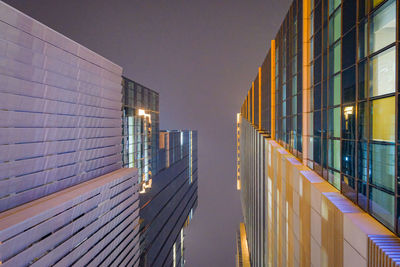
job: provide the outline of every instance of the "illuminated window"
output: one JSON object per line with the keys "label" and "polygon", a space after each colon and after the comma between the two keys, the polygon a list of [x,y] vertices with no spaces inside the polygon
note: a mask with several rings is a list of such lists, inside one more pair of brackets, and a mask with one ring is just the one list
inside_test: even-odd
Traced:
{"label": "illuminated window", "polygon": [[389,97],[372,101],[371,108],[371,121],[370,125],[371,129],[371,139],[379,141],[386,141],[393,142],[395,137],[395,97]]}
{"label": "illuminated window", "polygon": [[381,53],[371,59],[369,72],[370,76],[370,82],[369,86],[370,96],[376,96],[385,94],[395,92],[395,78],[396,68],[395,51],[395,47],[392,48]]}
{"label": "illuminated window", "polygon": [[[369,35],[370,33],[370,47],[369,51],[372,53],[394,42],[396,35],[396,1],[392,0],[383,6],[378,9],[374,14],[370,22],[370,27],[369,25],[370,30]],[[382,2],[381,1],[373,1],[376,2]]]}

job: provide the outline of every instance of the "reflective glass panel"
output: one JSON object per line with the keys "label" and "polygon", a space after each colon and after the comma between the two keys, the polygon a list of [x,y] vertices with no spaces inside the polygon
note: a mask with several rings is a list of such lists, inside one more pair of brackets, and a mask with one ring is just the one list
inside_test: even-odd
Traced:
{"label": "reflective glass panel", "polygon": [[395,182],[395,145],[385,144],[370,144],[370,183],[394,192]]}
{"label": "reflective glass panel", "polygon": [[375,11],[373,16],[370,22],[370,47],[369,51],[372,53],[394,42],[396,35],[396,1],[391,0],[381,7],[376,11]]}
{"label": "reflective glass panel", "polygon": [[390,228],[393,229],[394,225],[394,196],[390,194],[384,192],[371,186],[369,188],[370,212],[376,217],[383,223]]}
{"label": "reflective glass panel", "polygon": [[380,99],[372,101],[370,116],[371,116],[370,121],[370,126],[371,138],[372,140],[394,142],[395,136],[395,96],[391,97]]}
{"label": "reflective glass panel", "polygon": [[375,96],[381,95],[393,92],[395,92],[395,76],[396,68],[395,51],[395,47],[393,47],[375,56],[370,60],[369,73],[369,87],[370,97]]}

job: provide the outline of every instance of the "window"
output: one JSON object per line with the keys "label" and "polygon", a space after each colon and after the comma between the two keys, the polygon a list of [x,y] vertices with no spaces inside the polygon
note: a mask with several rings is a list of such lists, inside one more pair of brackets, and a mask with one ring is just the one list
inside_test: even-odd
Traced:
{"label": "window", "polygon": [[[370,39],[370,47],[369,51],[372,53],[379,50],[395,41],[396,33],[396,1],[392,0],[383,6],[378,9],[374,14],[370,22],[370,33],[369,31]],[[381,2],[379,1],[373,1],[376,2]]]}
{"label": "window", "polygon": [[338,108],[330,109],[329,112],[329,127],[328,131],[329,137],[341,138],[340,137],[340,107],[336,107]]}
{"label": "window", "polygon": [[340,162],[341,158],[340,147],[340,140],[328,140],[328,166],[337,170],[340,170]]}
{"label": "window", "polygon": [[395,92],[395,71],[396,73],[395,46],[373,57],[370,61],[369,72],[370,76],[369,79],[370,81],[369,86],[370,96],[376,96],[385,94]]}
{"label": "window", "polygon": [[370,126],[371,138],[372,140],[394,142],[395,130],[395,96],[391,97],[380,99],[372,101],[371,110],[370,114],[371,118]]}
{"label": "window", "polygon": [[330,48],[329,55],[329,71],[330,75],[331,75],[340,71],[341,65],[341,45],[339,41],[337,44]]}
{"label": "window", "polygon": [[338,105],[340,104],[341,92],[341,75],[340,73],[331,78],[330,80],[329,99],[329,105],[332,106]]}
{"label": "window", "polygon": [[395,145],[387,144],[370,144],[370,173],[371,177],[370,179],[370,183],[394,192],[395,182],[395,164],[394,166],[395,158]]}
{"label": "window", "polygon": [[394,225],[394,196],[390,194],[384,192],[371,186],[369,187],[370,191],[369,197],[370,203],[370,212],[375,216],[383,223],[390,228],[393,229]]}
{"label": "window", "polygon": [[330,18],[329,23],[329,44],[333,44],[334,42],[340,38],[341,34],[341,13],[340,9]]}

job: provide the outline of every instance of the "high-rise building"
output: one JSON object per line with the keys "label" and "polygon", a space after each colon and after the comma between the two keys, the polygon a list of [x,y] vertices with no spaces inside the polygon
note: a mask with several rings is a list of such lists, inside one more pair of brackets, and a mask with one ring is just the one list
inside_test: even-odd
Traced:
{"label": "high-rise building", "polygon": [[0,265],[9,266],[175,266],[184,266],[184,228],[189,222],[197,205],[197,131],[159,131],[159,98],[158,93],[122,76],[122,68],[0,1],[0,237]]}
{"label": "high-rise building", "polygon": [[191,220],[197,205],[197,132],[187,130],[171,131],[159,130],[159,97],[158,93],[123,76],[123,97],[124,101],[123,116],[123,166],[138,168],[140,185],[140,245],[141,251],[140,266],[184,266],[184,229]]}
{"label": "high-rise building", "polygon": [[197,206],[197,132],[184,130],[186,131],[161,131],[160,141],[159,164],[163,166],[159,172],[153,176],[151,185],[146,187],[140,194],[140,211],[141,225],[140,232],[142,236],[141,241],[141,266],[168,266],[179,267],[184,266],[184,229],[189,223]]}
{"label": "high-rise building", "polygon": [[5,266],[72,266],[137,266],[139,257],[139,187],[136,169],[122,169],[121,144],[122,137],[121,116],[121,80],[122,68],[0,1],[0,265]]}
{"label": "high-rise building", "polygon": [[159,142],[159,94],[156,92],[123,76],[123,165],[125,167],[134,167],[138,169],[139,175],[139,182],[143,181],[148,182],[151,178],[153,174],[157,173],[157,161]]}
{"label": "high-rise building", "polygon": [[399,264],[400,238],[398,184],[398,145],[400,139],[398,133],[398,93],[399,23],[398,19],[399,1],[393,0],[368,1],[360,0],[294,0],[270,48],[244,101],[237,119],[238,145],[238,182],[241,193],[244,219],[251,264],[257,266],[389,266],[393,263]]}

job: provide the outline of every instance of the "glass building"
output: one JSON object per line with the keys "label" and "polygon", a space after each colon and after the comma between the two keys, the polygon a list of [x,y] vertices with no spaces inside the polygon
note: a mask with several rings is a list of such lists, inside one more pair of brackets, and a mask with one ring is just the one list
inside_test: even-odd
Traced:
{"label": "glass building", "polygon": [[[243,196],[255,189],[247,184],[250,178],[266,176],[271,166],[259,165],[263,171],[247,170],[243,163],[255,160],[249,153],[272,153],[273,149],[264,148],[254,151],[248,147],[264,142],[249,143],[249,129],[244,130],[247,124],[265,139],[272,140],[296,159],[301,165],[331,185],[330,190],[337,192],[363,213],[371,215],[374,221],[385,227],[394,235],[400,236],[399,159],[398,103],[399,81],[398,77],[399,45],[399,0],[294,0],[278,31],[250,89],[242,105],[238,122],[238,178],[242,191],[251,190],[242,194],[244,202],[252,200]],[[254,210],[245,207],[251,203],[244,203],[246,230],[253,229],[250,225]],[[265,197],[269,194],[265,191],[255,195]],[[253,247],[254,240],[249,240],[249,248]],[[252,233],[248,233],[248,239],[252,239]]]}
{"label": "glass building", "polygon": [[158,93],[123,76],[123,109],[122,127],[123,131],[122,152],[124,166],[137,168],[139,175],[139,209],[140,225],[138,229],[138,237],[140,245],[140,254],[135,263],[139,266],[184,266],[184,230],[191,220],[197,205],[197,132],[188,130],[159,130],[159,97]]}
{"label": "glass building", "polygon": [[123,155],[123,167],[134,167],[138,169],[139,173],[139,182],[145,181],[149,181],[153,175],[157,173],[157,158],[159,139],[159,94],[156,92],[144,86],[125,77],[122,80],[123,92]]}

